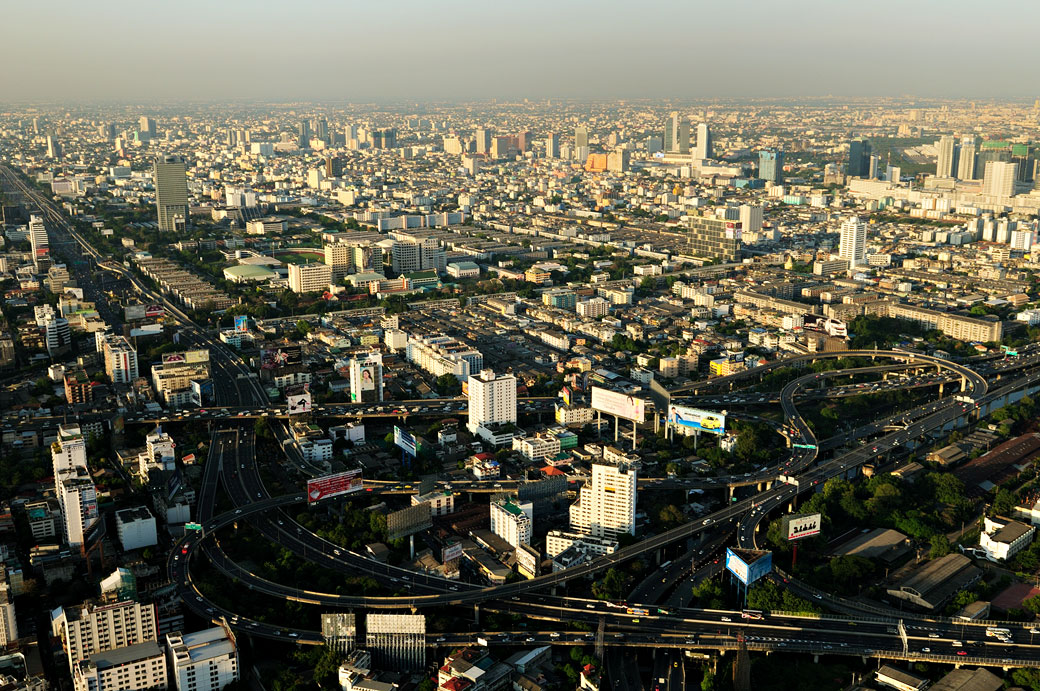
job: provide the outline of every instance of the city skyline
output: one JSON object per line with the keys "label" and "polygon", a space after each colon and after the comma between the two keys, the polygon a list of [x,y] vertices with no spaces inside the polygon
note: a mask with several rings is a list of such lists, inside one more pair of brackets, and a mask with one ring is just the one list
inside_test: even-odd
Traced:
{"label": "city skyline", "polygon": [[[15,31],[0,49],[0,59],[19,66],[0,98],[5,104],[25,102],[315,100],[360,102],[423,101],[466,101],[490,99],[793,98],[913,95],[920,98],[1031,99],[1021,88],[1022,76],[1014,67],[1032,58],[1027,42],[994,42],[984,51],[948,52],[948,37],[962,33],[957,2],[936,13],[931,5],[884,2],[863,8],[810,1],[749,7],[655,2],[643,6],[531,3],[523,15],[464,1],[442,4],[439,17],[430,17],[419,3],[405,2],[391,15],[381,6],[342,5],[312,0],[254,17],[251,6],[237,1],[208,6],[194,1],[180,4],[178,13],[157,17],[153,9],[121,1],[88,8],[72,2],[10,8],[11,26],[47,27],[46,59],[23,59],[40,51],[39,31]],[[1040,8],[1016,7],[1018,24],[1040,18]],[[773,45],[781,59],[765,61],[757,47]],[[944,55],[943,69],[923,69],[932,56]]]}

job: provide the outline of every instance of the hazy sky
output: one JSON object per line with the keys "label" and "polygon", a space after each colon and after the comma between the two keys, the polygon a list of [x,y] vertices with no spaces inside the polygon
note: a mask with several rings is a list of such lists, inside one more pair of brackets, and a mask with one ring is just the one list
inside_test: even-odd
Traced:
{"label": "hazy sky", "polygon": [[4,31],[0,46],[0,99],[7,102],[113,100],[141,103],[153,100],[321,99],[347,101],[577,98],[582,99],[822,96],[827,94],[857,96],[921,96],[1033,98],[1040,95],[1035,41],[1030,37],[1040,19],[1040,2],[941,0],[676,0],[461,1],[261,0],[51,0],[3,2]]}

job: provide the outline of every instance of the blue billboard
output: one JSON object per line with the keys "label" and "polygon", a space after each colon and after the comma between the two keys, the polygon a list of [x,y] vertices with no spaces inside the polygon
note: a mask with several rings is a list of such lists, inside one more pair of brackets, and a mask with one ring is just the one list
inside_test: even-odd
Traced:
{"label": "blue billboard", "polygon": [[722,435],[726,434],[726,416],[722,414],[679,405],[671,405],[668,410],[667,421],[672,424],[695,430],[699,432],[705,432],[713,434]]}
{"label": "blue billboard", "polygon": [[768,551],[762,551],[727,548],[725,568],[746,586],[750,585],[767,574],[772,570],[772,553]]}
{"label": "blue billboard", "polygon": [[394,428],[394,441],[395,445],[401,448],[405,452],[413,457],[417,455],[417,443],[415,437],[406,431],[395,425]]}
{"label": "blue billboard", "polygon": [[241,333],[248,332],[248,316],[244,315],[239,315],[234,317],[234,331]]}

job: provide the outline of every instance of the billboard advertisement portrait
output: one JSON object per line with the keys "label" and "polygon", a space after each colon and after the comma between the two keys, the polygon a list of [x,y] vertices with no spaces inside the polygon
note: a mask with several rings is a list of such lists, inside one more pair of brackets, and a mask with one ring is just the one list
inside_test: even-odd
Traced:
{"label": "billboard advertisement portrait", "polygon": [[632,395],[609,390],[598,387],[591,387],[591,407],[596,410],[642,424],[645,420],[645,401]]}
{"label": "billboard advertisement portrait", "polygon": [[377,365],[365,363],[360,365],[359,372],[360,370],[359,383],[361,391],[373,391],[376,387]]}
{"label": "billboard advertisement portrait", "polygon": [[700,431],[721,435],[725,434],[725,424],[726,418],[724,414],[672,404],[668,409],[668,422],[677,425]]}
{"label": "billboard advertisement portrait", "polygon": [[277,369],[282,367],[301,364],[302,360],[302,353],[299,345],[289,345],[280,347],[261,350],[261,369]]}
{"label": "billboard advertisement portrait", "polygon": [[308,480],[307,487],[307,497],[308,503],[363,490],[363,477],[361,468],[336,474],[328,475]]}

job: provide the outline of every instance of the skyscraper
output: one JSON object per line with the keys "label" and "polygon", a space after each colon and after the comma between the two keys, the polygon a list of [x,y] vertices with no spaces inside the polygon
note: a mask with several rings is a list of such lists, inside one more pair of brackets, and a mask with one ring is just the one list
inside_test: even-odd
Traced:
{"label": "skyscraper", "polygon": [[1015,183],[1018,172],[1018,163],[997,161],[987,161],[984,172],[983,194],[1003,198],[1010,197],[1015,194]]}
{"label": "skyscraper", "polygon": [[865,263],[866,224],[855,216],[844,221],[841,226],[839,252],[839,257],[847,261],[851,268]]}
{"label": "skyscraper", "polygon": [[154,162],[153,179],[156,192],[156,202],[159,230],[170,232],[182,231],[187,227],[189,218],[185,160],[179,156],[168,155],[157,157]]}
{"label": "skyscraper", "polygon": [[694,256],[716,258],[726,262],[735,262],[741,260],[741,237],[742,229],[739,221],[732,221],[704,216],[697,216],[689,218],[689,250]]}
{"label": "skyscraper", "polygon": [[467,427],[471,433],[476,434],[479,427],[488,425],[516,423],[517,419],[516,397],[517,381],[515,375],[509,374],[495,376],[494,370],[486,369],[477,374],[470,375],[468,381],[468,390],[469,406]]}
{"label": "skyscraper", "polygon": [[152,139],[156,137],[157,133],[157,125],[155,119],[147,116],[141,116],[139,120],[139,131],[146,139]]}
{"label": "skyscraper", "polygon": [[47,157],[54,159],[61,159],[63,154],[61,145],[60,144],[53,135],[48,135],[46,140],[47,144]]}
{"label": "skyscraper", "polygon": [[936,144],[938,152],[936,172],[936,177],[945,178],[950,178],[954,176],[958,169],[957,162],[957,146],[955,137],[952,135],[943,135]]}
{"label": "skyscraper", "polygon": [[560,154],[559,134],[553,132],[549,132],[546,138],[546,158],[559,158]]}
{"label": "skyscraper", "polygon": [[587,128],[584,126],[576,126],[574,131],[575,143],[575,147],[579,148],[583,147],[587,149],[589,145],[588,132]]}
{"label": "skyscraper", "polygon": [[383,402],[383,379],[382,356],[379,352],[372,352],[367,354],[355,356],[349,363],[351,402]]}
{"label": "skyscraper", "polygon": [[476,129],[475,137],[476,141],[476,154],[486,154],[490,153],[492,138],[491,131],[485,128]]}
{"label": "skyscraper", "polygon": [[976,140],[974,136],[967,136],[962,138],[960,148],[956,178],[964,180],[975,180]]}
{"label": "skyscraper", "polygon": [[298,123],[297,142],[297,146],[300,148],[305,148],[309,147],[309,143],[311,136],[311,128],[310,121],[304,120]]}
{"label": "skyscraper", "polygon": [[688,154],[690,143],[690,128],[689,121],[685,118],[677,111],[673,111],[666,122],[664,129],[664,152],[669,153]]}
{"label": "skyscraper", "polygon": [[856,177],[868,177],[870,172],[872,148],[868,140],[861,138],[854,138],[849,145],[849,158],[846,172],[849,176]]}
{"label": "skyscraper", "polygon": [[783,151],[778,149],[766,149],[759,152],[759,178],[774,183],[780,183],[782,180],[783,156]]}
{"label": "skyscraper", "polygon": [[699,123],[697,127],[697,140],[695,154],[695,158],[701,160],[713,158],[714,152],[712,135],[709,126],[705,123]]}
{"label": "skyscraper", "polygon": [[597,537],[615,537],[621,533],[635,535],[638,469],[625,463],[611,463],[604,461],[595,461],[592,466],[592,478],[590,483],[581,488],[578,501],[569,508],[570,525],[573,530]]}
{"label": "skyscraper", "polygon": [[32,250],[33,260],[38,272],[46,271],[49,267],[51,263],[49,249],[49,240],[48,235],[43,217],[33,213],[30,217],[29,230],[29,238]]}

